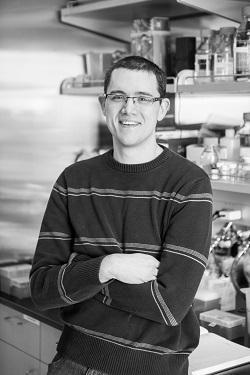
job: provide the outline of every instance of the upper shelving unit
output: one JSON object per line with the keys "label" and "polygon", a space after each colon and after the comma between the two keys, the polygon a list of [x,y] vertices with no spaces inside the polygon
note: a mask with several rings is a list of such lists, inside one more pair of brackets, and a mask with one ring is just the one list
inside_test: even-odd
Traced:
{"label": "upper shelving unit", "polygon": [[[91,0],[82,0],[80,5],[61,9],[61,22],[72,25],[126,44],[130,43],[130,33],[132,20],[138,18],[150,18],[156,16],[164,16],[173,19],[184,17],[190,17],[204,15],[204,12],[212,13],[234,21],[240,22],[241,18],[241,8],[246,5],[249,5],[249,0]],[[250,82],[228,81],[227,82],[220,81],[203,84],[197,83],[184,85],[168,84],[167,91],[171,93],[184,93],[233,92],[250,93]],[[102,86],[71,87],[67,78],[61,88],[61,93],[71,95],[97,95],[103,91]]]}
{"label": "upper shelving unit", "polygon": [[79,5],[72,7],[63,8],[61,11],[61,21],[64,23],[82,28],[89,31],[105,36],[124,43],[130,42],[130,36],[129,32],[133,20],[137,18],[150,18],[158,16],[174,19],[182,17],[191,17],[195,15],[204,14],[204,11],[198,10],[188,6],[179,3],[175,0],[97,0],[95,1],[84,1]]}
{"label": "upper shelving unit", "polygon": [[124,43],[128,43],[130,39],[129,31],[133,19],[140,18],[148,18],[160,16],[172,19],[176,19],[184,17],[191,17],[197,15],[201,15],[205,13],[211,13],[237,22],[241,22],[241,8],[249,4],[249,0],[91,0],[82,0],[80,5],[63,8],[60,13],[62,23],[72,25],[102,36]]}

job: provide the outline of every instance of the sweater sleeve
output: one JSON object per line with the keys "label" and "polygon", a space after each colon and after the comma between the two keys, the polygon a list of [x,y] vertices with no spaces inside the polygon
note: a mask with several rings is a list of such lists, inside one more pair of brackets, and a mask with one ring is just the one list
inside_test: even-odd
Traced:
{"label": "sweater sleeve", "polygon": [[42,223],[30,275],[30,280],[31,296],[34,303],[41,309],[46,309],[62,307],[82,301],[91,298],[101,290],[105,286],[99,282],[99,272],[100,266],[103,256],[91,258],[86,255],[74,253],[74,231],[72,227],[68,210],[68,204],[66,180],[62,172],[53,188],[47,205]]}
{"label": "sweater sleeve", "polygon": [[113,281],[108,287],[110,300],[114,307],[120,308],[129,312],[154,321],[172,326],[178,325],[185,316],[193,302],[195,294],[206,266],[211,239],[212,209],[212,196],[209,178],[205,177],[198,181],[189,184],[182,193],[175,194],[174,201],[175,206],[163,239],[162,249],[159,270],[157,280],[151,282],[135,285],[125,284],[118,281]]}

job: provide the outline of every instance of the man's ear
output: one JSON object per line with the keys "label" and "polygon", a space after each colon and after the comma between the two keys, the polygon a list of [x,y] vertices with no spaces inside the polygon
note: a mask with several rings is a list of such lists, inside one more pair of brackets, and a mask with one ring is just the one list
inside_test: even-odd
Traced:
{"label": "man's ear", "polygon": [[168,98],[163,98],[161,101],[160,107],[158,115],[158,121],[161,121],[166,115],[170,107],[170,102]]}
{"label": "man's ear", "polygon": [[100,95],[98,98],[102,111],[105,117],[106,113],[105,105],[106,97],[104,95]]}

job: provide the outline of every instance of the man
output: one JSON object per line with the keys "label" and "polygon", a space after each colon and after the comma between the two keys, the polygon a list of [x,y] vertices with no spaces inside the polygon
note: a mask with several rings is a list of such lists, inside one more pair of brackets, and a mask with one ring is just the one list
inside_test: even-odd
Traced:
{"label": "man", "polygon": [[155,375],[186,375],[188,371],[188,356],[199,342],[199,325],[192,308],[192,303],[206,264],[210,244],[212,200],[209,178],[199,167],[171,151],[157,144],[155,136],[156,123],[164,118],[169,106],[166,96],[166,78],[163,72],[153,63],[141,57],[130,56],[119,61],[107,72],[104,85],[104,94],[99,100],[113,139],[113,149],[102,155],[76,163],[66,168],[57,180],[50,197],[43,221],[31,273],[31,289],[34,303],[42,309],[61,308],[61,315],[65,326],[57,348],[58,353],[49,368],[49,375],[64,374]]}

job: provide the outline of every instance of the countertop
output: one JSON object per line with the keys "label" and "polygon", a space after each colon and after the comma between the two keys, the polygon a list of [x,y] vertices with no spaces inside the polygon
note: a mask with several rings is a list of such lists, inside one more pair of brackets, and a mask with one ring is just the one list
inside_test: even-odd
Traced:
{"label": "countertop", "polygon": [[39,310],[34,304],[30,298],[19,299],[19,298],[9,295],[0,291],[0,303],[1,303],[22,313],[31,316],[31,317],[56,328],[62,330],[63,326],[63,323],[60,317],[59,309],[54,309],[43,311]]}

